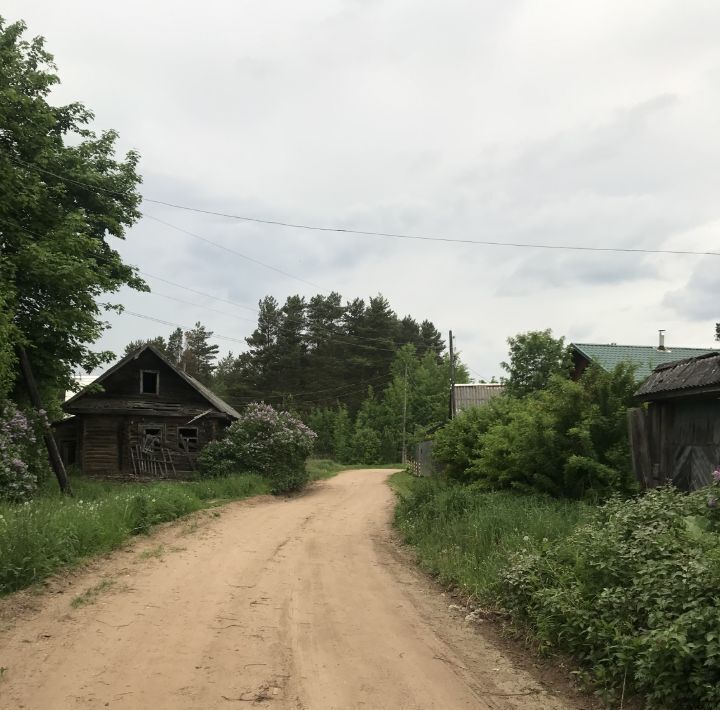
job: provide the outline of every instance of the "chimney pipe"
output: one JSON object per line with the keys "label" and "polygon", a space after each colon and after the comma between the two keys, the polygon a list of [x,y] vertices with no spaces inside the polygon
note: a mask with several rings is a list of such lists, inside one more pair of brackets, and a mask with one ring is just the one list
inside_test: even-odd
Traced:
{"label": "chimney pipe", "polygon": [[659,332],[659,340],[658,351],[662,351],[666,350],[665,343],[665,329],[661,329],[657,332]]}

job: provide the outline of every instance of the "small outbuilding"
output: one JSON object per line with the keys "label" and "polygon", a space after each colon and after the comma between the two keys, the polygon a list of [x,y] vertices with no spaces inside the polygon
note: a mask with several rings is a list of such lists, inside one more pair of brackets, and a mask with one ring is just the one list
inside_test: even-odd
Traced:
{"label": "small outbuilding", "polygon": [[195,470],[197,453],[239,416],[238,412],[202,384],[175,366],[154,345],[145,345],[122,359],[87,387],[64,403],[63,409],[70,416],[54,425],[55,436],[65,465],[77,465],[85,474],[99,476],[131,476],[150,477],[181,476]]}
{"label": "small outbuilding", "polygon": [[504,390],[504,385],[499,383],[473,383],[469,384],[454,384],[454,410],[453,415],[470,408],[486,405],[491,399],[502,394]]}
{"label": "small outbuilding", "polygon": [[712,471],[720,464],[720,352],[709,353],[657,366],[636,392],[636,398],[647,406],[630,411],[630,434],[635,472],[643,485],[650,487],[670,483],[683,490],[694,490],[710,483]]}

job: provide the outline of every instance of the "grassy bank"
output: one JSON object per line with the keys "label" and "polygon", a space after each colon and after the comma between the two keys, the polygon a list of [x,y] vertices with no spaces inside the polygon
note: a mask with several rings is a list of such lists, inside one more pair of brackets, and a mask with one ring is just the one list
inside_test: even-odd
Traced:
{"label": "grassy bank", "polygon": [[0,595],[20,589],[39,581],[61,568],[71,565],[89,556],[110,551],[121,545],[129,536],[148,531],[153,525],[175,519],[219,502],[240,499],[270,491],[267,482],[260,477],[240,474],[225,478],[186,482],[165,482],[153,484],[122,484],[89,480],[78,477],[73,480],[75,498],[62,498],[54,489],[45,490],[32,502],[22,505],[0,504]]}
{"label": "grassy bank", "polygon": [[415,547],[422,565],[444,584],[456,587],[486,603],[496,603],[498,579],[513,554],[522,550],[540,549],[569,534],[583,517],[587,509],[583,504],[533,496],[521,496],[505,492],[482,492],[471,486],[445,484],[432,479],[419,479],[403,473],[393,475],[389,483],[399,495],[394,519],[405,540]]}
{"label": "grassy bank", "polygon": [[534,638],[538,648],[571,657],[582,676],[612,708],[632,697],[648,709],[693,708],[699,710],[716,710],[720,705],[720,507],[720,483],[688,495],[671,489],[658,489],[630,499],[615,499],[596,507],[538,497],[486,492],[475,488],[414,479],[400,473],[391,483],[399,495],[395,522],[407,541],[416,547],[421,563],[447,585],[457,586],[484,603],[500,607],[511,613],[513,622]]}
{"label": "grassy bank", "polygon": [[[155,524],[170,521],[212,505],[270,492],[270,484],[259,476],[238,474],[227,477],[182,482],[124,483],[94,480],[75,475],[72,480],[74,498],[64,498],[58,491],[54,481],[47,481],[36,499],[25,505],[0,504],[0,595],[21,589],[43,579],[52,573],[90,556],[108,552],[120,546],[129,536],[146,532]],[[306,466],[311,480],[327,479],[351,467],[326,459],[309,459]]]}
{"label": "grassy bank", "polygon": [[341,472],[355,467],[338,463],[330,459],[320,459],[312,458],[307,461],[306,467],[311,481],[320,480],[325,480],[331,478]]}

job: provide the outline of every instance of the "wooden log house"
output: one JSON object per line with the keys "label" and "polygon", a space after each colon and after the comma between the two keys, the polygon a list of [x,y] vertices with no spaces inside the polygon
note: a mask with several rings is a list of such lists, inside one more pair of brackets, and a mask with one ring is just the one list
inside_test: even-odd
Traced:
{"label": "wooden log house", "polygon": [[671,483],[682,490],[694,490],[710,483],[712,471],[720,464],[720,353],[712,352],[707,354],[664,364],[657,367],[636,391],[636,398],[645,405],[629,412],[630,437],[635,472],[643,488]]}
{"label": "wooden log house", "polygon": [[66,465],[75,465],[87,475],[149,478],[183,476],[195,470],[197,453],[240,416],[236,411],[202,384],[175,366],[154,346],[146,345],[122,359],[63,405],[64,411],[70,416],[54,425],[56,439]]}

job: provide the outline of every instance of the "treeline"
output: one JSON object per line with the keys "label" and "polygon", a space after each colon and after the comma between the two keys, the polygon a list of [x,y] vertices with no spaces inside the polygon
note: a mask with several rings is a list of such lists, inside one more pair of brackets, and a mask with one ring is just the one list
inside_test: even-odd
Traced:
{"label": "treeline", "polygon": [[341,294],[334,292],[327,295],[316,295],[308,300],[296,295],[288,297],[282,307],[272,295],[260,300],[257,329],[247,338],[248,350],[236,356],[231,354],[221,360],[213,376],[213,388],[232,404],[239,406],[251,401],[262,400],[281,408],[291,408],[303,414],[322,407],[344,404],[352,416],[357,413],[371,385],[375,390],[383,390],[392,378],[391,365],[399,349],[410,344],[421,359],[427,352],[440,363],[445,351],[445,342],[436,327],[428,319],[419,323],[410,316],[399,318],[383,295],[343,302]]}
{"label": "treeline", "polygon": [[[170,360],[207,385],[238,410],[252,402],[264,402],[299,415],[318,435],[315,452],[346,463],[382,463],[400,460],[403,443],[408,447],[448,421],[450,363],[444,340],[435,325],[427,319],[419,322],[410,316],[400,318],[383,295],[343,302],[342,296],[335,292],[306,299],[296,295],[288,297],[282,306],[270,295],[260,301],[257,327],[247,339],[248,350],[237,355],[231,353],[216,363],[217,346],[209,344],[213,334],[198,322],[188,333],[178,329],[168,336],[129,343],[126,353],[148,341],[163,351]],[[468,382],[468,371],[456,359],[456,382]]]}

